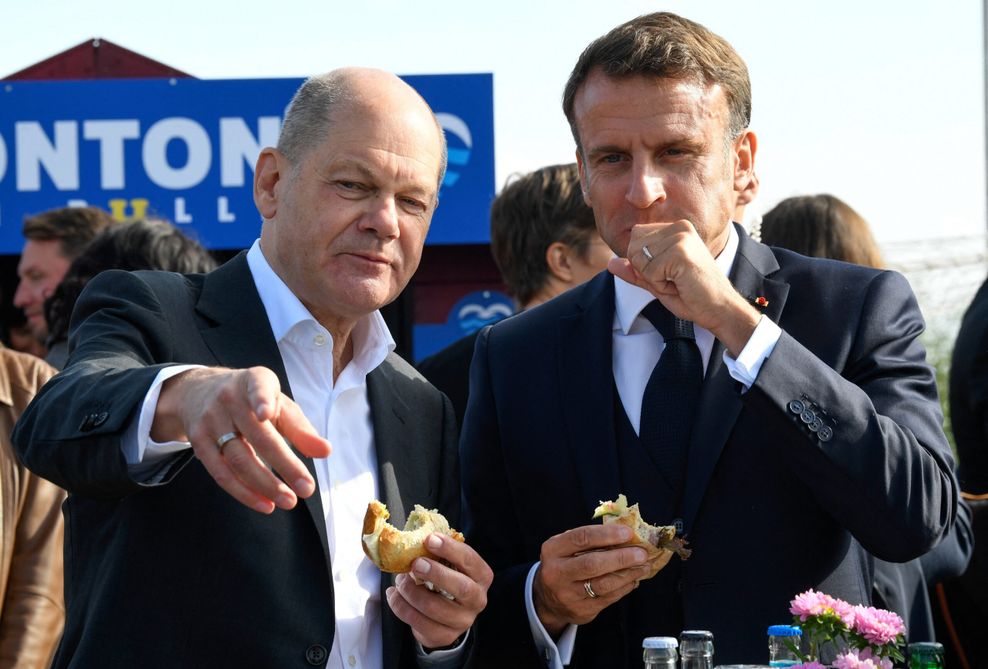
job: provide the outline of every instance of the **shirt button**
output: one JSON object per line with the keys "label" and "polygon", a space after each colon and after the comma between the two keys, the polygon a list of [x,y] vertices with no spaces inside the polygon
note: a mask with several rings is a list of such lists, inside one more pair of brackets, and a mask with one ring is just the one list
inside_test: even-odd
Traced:
{"label": "shirt button", "polygon": [[348,665],[352,667],[356,665],[357,661],[354,655],[350,654],[348,658]]}
{"label": "shirt button", "polygon": [[323,334],[318,334],[314,337],[313,341],[315,345],[320,347],[325,345],[327,340]]}

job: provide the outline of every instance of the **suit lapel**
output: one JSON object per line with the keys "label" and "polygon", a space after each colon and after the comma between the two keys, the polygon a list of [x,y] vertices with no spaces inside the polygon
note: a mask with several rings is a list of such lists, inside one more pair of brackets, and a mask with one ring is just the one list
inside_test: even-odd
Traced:
{"label": "suit lapel", "polygon": [[[277,374],[283,393],[291,397],[292,393],[285,368],[266,313],[255,286],[244,252],[206,276],[196,308],[210,323],[202,328],[201,335],[220,365],[237,369],[259,366],[267,367]],[[303,501],[312,518],[321,541],[328,566],[330,562],[324,512],[321,503],[320,495],[316,493]],[[314,480],[318,480],[312,458],[300,456]]]}
{"label": "suit lapel", "polygon": [[[686,487],[684,493],[682,515],[687,532],[691,528],[719,457],[740,413],[742,404],[737,382],[732,378],[723,360],[724,347],[715,340],[696,413],[689,451]],[[766,278],[780,268],[769,248],[751,240],[740,226],[736,226],[739,237],[739,245],[730,277],[736,289],[773,321],[778,322],[789,291],[788,283]]]}
{"label": "suit lapel", "polygon": [[605,270],[580,289],[582,295],[573,313],[560,319],[558,323],[558,384],[568,438],[561,442],[568,445],[580,486],[580,497],[593,508],[600,500],[613,498],[620,485],[619,467],[614,422],[614,392],[612,350],[612,333],[614,314],[613,276]]}
{"label": "suit lapel", "polygon": [[415,503],[425,503],[430,494],[427,472],[421,460],[416,458],[416,450],[407,448],[407,444],[416,442],[418,436],[406,433],[416,424],[408,419],[409,407],[397,391],[394,377],[396,373],[389,360],[386,360],[367,376],[368,395],[371,410],[375,447],[378,463],[379,487],[382,501],[386,504],[395,522],[402,522]]}

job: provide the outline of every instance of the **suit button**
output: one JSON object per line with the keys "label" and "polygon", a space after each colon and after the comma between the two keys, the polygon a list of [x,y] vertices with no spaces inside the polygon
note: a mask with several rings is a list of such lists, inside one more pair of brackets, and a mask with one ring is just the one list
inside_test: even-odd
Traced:
{"label": "suit button", "polygon": [[326,662],[328,655],[327,649],[323,646],[319,644],[313,644],[305,651],[305,659],[310,665],[317,666],[323,665]]}
{"label": "suit button", "polygon": [[673,520],[672,524],[675,528],[677,536],[682,536],[684,531],[684,522],[681,518],[677,518]]}
{"label": "suit button", "polygon": [[822,420],[818,417],[816,417],[807,425],[808,429],[816,433],[823,425]]}
{"label": "suit button", "polygon": [[109,413],[104,411],[93,415],[93,427],[98,427],[105,423],[109,417]]}
{"label": "suit button", "polygon": [[799,400],[792,400],[788,405],[789,411],[794,414],[800,414],[805,410],[805,405]]}
{"label": "suit button", "polygon": [[833,430],[829,426],[825,425],[818,430],[817,435],[818,439],[822,442],[826,442],[830,440],[833,436]]}
{"label": "suit button", "polygon": [[809,409],[805,409],[800,415],[800,420],[807,424],[811,423],[816,417],[815,413]]}

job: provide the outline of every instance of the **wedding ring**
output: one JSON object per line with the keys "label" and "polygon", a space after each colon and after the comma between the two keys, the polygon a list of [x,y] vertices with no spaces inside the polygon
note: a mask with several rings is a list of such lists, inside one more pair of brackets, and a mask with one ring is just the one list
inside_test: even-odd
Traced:
{"label": "wedding ring", "polygon": [[584,587],[588,597],[591,599],[595,599],[599,596],[594,591],[589,580],[584,582]]}
{"label": "wedding ring", "polygon": [[237,439],[241,436],[239,432],[230,432],[222,435],[216,439],[216,444],[220,454],[222,454],[225,446],[231,441]]}
{"label": "wedding ring", "polygon": [[642,252],[643,254],[649,262],[653,260],[654,258],[647,245],[642,246]]}

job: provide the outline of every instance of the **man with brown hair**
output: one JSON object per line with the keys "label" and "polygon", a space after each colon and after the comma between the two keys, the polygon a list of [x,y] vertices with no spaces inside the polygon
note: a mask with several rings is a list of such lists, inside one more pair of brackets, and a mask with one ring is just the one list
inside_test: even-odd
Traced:
{"label": "man with brown hair", "polygon": [[[582,183],[601,235],[617,256],[601,276],[539,307],[494,325],[479,336],[471,372],[471,394],[461,440],[466,534],[496,573],[480,622],[478,655],[486,666],[639,667],[643,636],[677,636],[682,629],[712,630],[719,663],[764,663],[766,626],[790,619],[789,600],[810,587],[856,603],[869,603],[872,553],[887,560],[908,560],[929,550],[946,533],[956,515],[958,492],[950,449],[944,437],[934,378],[918,340],[923,320],[907,282],[898,274],[805,257],[756,243],[730,217],[752,177],[757,143],[749,125],[751,106],[747,67],[726,41],[694,22],[665,12],[630,20],[592,43],[581,56],[566,86],[563,105],[574,135]],[[629,527],[589,523],[595,506],[624,492],[651,523],[678,526],[693,550],[689,560],[673,558],[653,579],[644,549],[628,546]]]}
{"label": "man with brown hair", "polygon": [[24,219],[22,234],[26,240],[17,269],[19,283],[13,298],[14,305],[24,310],[27,321],[27,326],[38,341],[44,343],[49,335],[44,313],[44,302],[53,292],[64,276],[73,260],[79,256],[99,231],[114,222],[109,213],[94,207],[70,207],[50,210]]}

